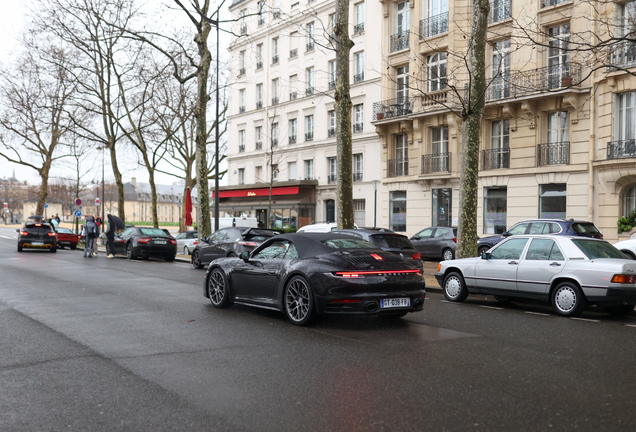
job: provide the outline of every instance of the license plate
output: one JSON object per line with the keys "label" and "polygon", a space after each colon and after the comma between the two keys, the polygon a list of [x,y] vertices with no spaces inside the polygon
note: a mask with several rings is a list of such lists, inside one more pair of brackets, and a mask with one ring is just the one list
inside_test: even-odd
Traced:
{"label": "license plate", "polygon": [[67,241],[62,241],[58,243],[62,244],[71,244],[71,242]]}
{"label": "license plate", "polygon": [[32,245],[35,246],[42,246],[45,244],[42,242],[32,242]]}
{"label": "license plate", "polygon": [[167,244],[167,242],[165,241],[155,241],[155,244]]}
{"label": "license plate", "polygon": [[381,299],[381,303],[380,304],[381,308],[404,307],[406,307],[410,306],[410,298],[392,298],[390,299]]}

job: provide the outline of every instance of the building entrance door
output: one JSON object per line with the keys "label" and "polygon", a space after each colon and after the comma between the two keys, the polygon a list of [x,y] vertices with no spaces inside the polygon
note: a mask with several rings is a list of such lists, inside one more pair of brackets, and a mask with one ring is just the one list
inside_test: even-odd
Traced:
{"label": "building entrance door", "polygon": [[326,209],[326,222],[328,223],[335,222],[335,201],[333,200],[327,200],[325,201]]}

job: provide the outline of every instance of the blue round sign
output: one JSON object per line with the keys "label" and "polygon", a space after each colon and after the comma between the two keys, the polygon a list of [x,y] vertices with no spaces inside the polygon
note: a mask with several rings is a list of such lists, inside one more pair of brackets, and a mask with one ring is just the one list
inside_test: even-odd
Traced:
{"label": "blue round sign", "polygon": [[48,203],[45,203],[44,206],[44,208],[48,208],[49,204],[48,206]]}
{"label": "blue round sign", "polygon": [[76,210],[74,214],[75,214],[76,217],[80,217],[82,214],[83,213],[79,210]]}

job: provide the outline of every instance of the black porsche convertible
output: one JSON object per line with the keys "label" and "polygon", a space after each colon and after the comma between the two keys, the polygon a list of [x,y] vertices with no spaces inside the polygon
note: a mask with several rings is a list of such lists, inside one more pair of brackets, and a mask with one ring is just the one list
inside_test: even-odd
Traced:
{"label": "black porsche convertible", "polygon": [[211,262],[204,279],[204,296],[208,298],[214,307],[221,308],[233,303],[283,311],[294,325],[306,325],[315,314],[376,314],[386,316],[401,317],[408,313],[422,310],[425,296],[425,283],[420,269],[362,239],[343,234],[327,233],[298,233],[279,235],[271,238],[250,253],[244,251],[239,258],[222,258]]}

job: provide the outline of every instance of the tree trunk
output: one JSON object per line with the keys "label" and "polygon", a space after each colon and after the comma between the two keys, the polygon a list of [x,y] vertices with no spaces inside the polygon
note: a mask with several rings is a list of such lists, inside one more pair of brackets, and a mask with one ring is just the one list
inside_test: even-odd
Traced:
{"label": "tree trunk", "polygon": [[337,217],[338,229],[349,229],[354,228],[353,209],[352,151],[351,104],[349,77],[349,64],[350,50],[354,44],[350,39],[348,34],[349,12],[349,0],[338,0],[336,6],[336,22],[334,32],[336,39],[336,80],[335,97],[337,137],[337,196],[338,200]]}
{"label": "tree trunk", "polygon": [[157,202],[157,197],[156,186],[154,176],[154,170],[150,168],[148,164],[149,180],[151,191],[152,209],[153,227],[158,229],[159,224]]}
{"label": "tree trunk", "polygon": [[462,125],[461,137],[462,141],[461,170],[460,179],[459,202],[458,245],[456,252],[456,258],[477,256],[477,208],[480,134],[485,102],[486,83],[485,78],[485,56],[487,21],[490,8],[489,0],[473,0],[473,13],[472,34],[469,43],[469,74],[470,78],[469,93]]}
{"label": "tree trunk", "polygon": [[118,168],[115,145],[111,138],[109,147],[112,167],[114,176],[118,191],[118,216],[125,222],[126,220],[124,206],[125,199],[124,192],[122,177],[121,173]]}

